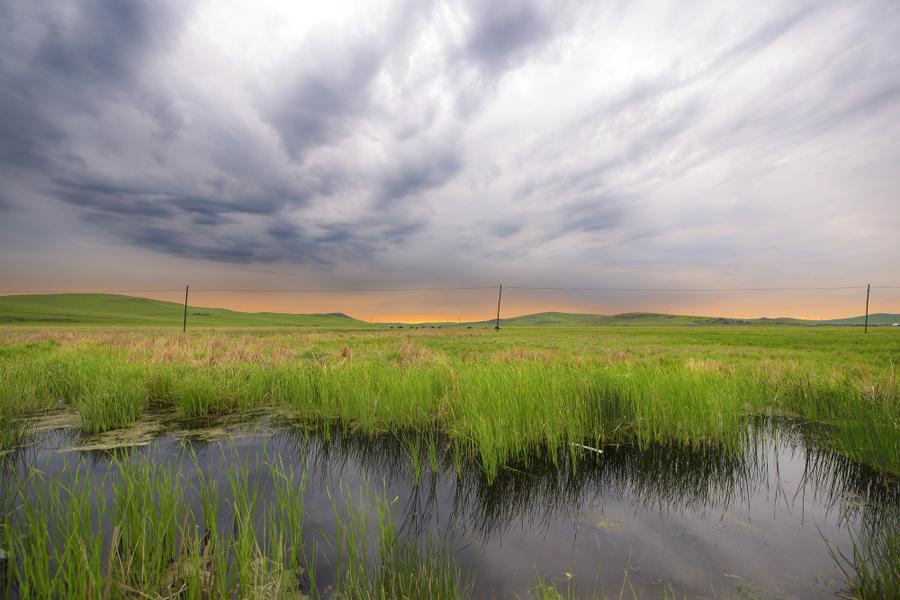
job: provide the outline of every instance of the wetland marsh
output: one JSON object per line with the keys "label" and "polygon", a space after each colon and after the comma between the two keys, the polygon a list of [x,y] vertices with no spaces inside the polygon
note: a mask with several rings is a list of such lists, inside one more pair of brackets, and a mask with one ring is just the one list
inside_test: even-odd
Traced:
{"label": "wetland marsh", "polygon": [[[4,542],[7,591],[21,597],[298,597],[624,597],[808,597],[815,595],[877,597],[897,590],[899,389],[893,365],[900,357],[898,332],[796,327],[632,327],[491,331],[459,329],[397,331],[207,330],[185,336],[167,331],[5,329],[0,347],[4,455]],[[161,546],[148,553],[149,532],[162,529]]]}

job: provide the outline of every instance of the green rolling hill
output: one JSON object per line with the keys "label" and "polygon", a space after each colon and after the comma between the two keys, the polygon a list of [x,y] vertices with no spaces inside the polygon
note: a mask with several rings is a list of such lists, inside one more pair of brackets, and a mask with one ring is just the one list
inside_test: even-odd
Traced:
{"label": "green rolling hill", "polygon": [[[178,303],[112,294],[69,294],[22,295],[0,296],[0,324],[29,325],[89,325],[182,327],[183,305]],[[349,327],[369,327],[369,324],[339,313],[325,314],[248,313],[215,308],[188,307],[188,327],[277,327],[288,326],[342,328]]]}
{"label": "green rolling hill", "polygon": [[[20,295],[0,296],[0,324],[15,325],[84,325],[181,327],[184,306],[178,303],[122,295],[67,293],[63,294]],[[743,319],[648,313],[627,313],[612,315],[554,312],[542,312],[533,314],[500,319],[502,327],[578,327],[601,326],[685,326],[710,325],[861,325],[865,317],[854,317],[820,322],[788,318]],[[188,318],[190,327],[315,327],[331,328],[397,327],[410,325],[401,323],[371,324],[340,313],[316,314],[250,313],[216,308],[189,307]],[[879,313],[868,316],[870,325],[890,325],[900,321],[900,315]],[[494,327],[494,319],[461,324],[465,327]],[[413,324],[420,327],[458,327],[457,323],[435,323]]]}
{"label": "green rolling hill", "polygon": [[[501,318],[501,327],[534,327],[547,326],[568,327],[591,326],[629,326],[642,325],[665,326],[709,325],[768,324],[803,324],[808,322],[798,319],[784,318],[740,319],[636,312],[613,315],[586,314],[555,312],[542,312],[518,317]],[[469,324],[475,326],[494,326],[495,320],[487,320]]]}
{"label": "green rolling hill", "polygon": [[[892,325],[895,323],[900,323],[900,314],[878,313],[874,314],[870,314],[868,320],[869,325]],[[824,321],[825,324],[846,325],[863,325],[865,321],[865,316],[858,316]]]}
{"label": "green rolling hill", "polygon": [[[784,317],[772,318],[735,318],[696,316],[638,312],[609,315],[551,312],[543,312],[533,314],[507,318],[501,318],[501,327],[538,327],[545,326],[568,327],[591,326],[678,326],[701,325],[811,325],[862,325],[865,319],[863,316],[820,321]],[[869,315],[869,324],[877,326],[891,325],[900,321],[900,314],[877,313]],[[497,321],[494,319],[462,324],[468,326],[493,327]],[[434,325],[430,323],[423,325]]]}

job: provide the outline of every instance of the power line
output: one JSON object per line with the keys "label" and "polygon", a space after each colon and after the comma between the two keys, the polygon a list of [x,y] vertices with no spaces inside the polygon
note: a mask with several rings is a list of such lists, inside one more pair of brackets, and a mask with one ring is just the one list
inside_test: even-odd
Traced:
{"label": "power line", "polygon": [[257,292],[274,293],[341,293],[364,292],[404,292],[457,291],[488,290],[496,290],[498,286],[470,286],[468,287],[434,287],[408,288],[386,288],[382,287],[362,288],[307,288],[285,289],[270,289],[266,288],[254,289],[199,288],[198,291],[203,292],[240,292],[253,293]]}
{"label": "power line", "polygon": [[[573,287],[551,286],[505,286],[508,290],[535,291],[589,292],[654,292],[761,292],[862,290],[867,286],[778,287],[727,287],[661,288],[639,287]],[[310,294],[376,292],[430,292],[496,290],[498,286],[449,286],[447,287],[380,287],[308,288],[195,288],[195,293],[265,293]],[[0,290],[0,294],[60,294],[64,293],[83,294],[97,293],[118,294],[141,293],[179,293],[183,288],[147,288],[141,289],[87,290]],[[900,286],[872,286],[872,289],[900,289]]]}
{"label": "power line", "polygon": [[627,288],[599,287],[595,288],[555,287],[509,286],[507,289],[537,291],[571,291],[576,292],[580,291],[615,292],[732,292],[771,291],[819,291],[842,290],[854,290],[867,289],[863,286],[840,286],[818,287],[794,287],[738,288],[734,287],[728,288]]}
{"label": "power line", "polygon": [[164,293],[181,292],[184,288],[178,288],[166,289],[157,288],[153,289],[126,289],[104,290],[10,290],[0,290],[0,294],[65,294],[69,293],[74,294],[117,294],[140,293]]}
{"label": "power line", "polygon": [[[498,286],[469,286],[467,287],[387,288],[304,288],[284,289],[262,288],[249,289],[245,288],[194,288],[195,293],[314,293],[342,293],[365,292],[414,292],[496,290]],[[64,293],[81,294],[101,293],[114,294],[141,293],[169,293],[182,292],[182,288],[159,288],[155,289],[127,289],[105,290],[0,290],[0,294],[60,294]]]}

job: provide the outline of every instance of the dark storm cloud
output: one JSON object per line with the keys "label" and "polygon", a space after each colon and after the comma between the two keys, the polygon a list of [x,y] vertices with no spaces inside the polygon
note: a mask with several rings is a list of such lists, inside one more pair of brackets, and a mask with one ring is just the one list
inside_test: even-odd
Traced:
{"label": "dark storm cloud", "polygon": [[[201,237],[164,227],[146,224],[139,227],[130,227],[125,230],[129,241],[137,246],[162,252],[169,255],[223,262],[247,263],[253,261],[256,253],[262,245],[257,239],[243,237],[239,238],[219,236],[205,240]],[[99,221],[103,224],[111,224],[109,218]]]}
{"label": "dark storm cloud", "polygon": [[[176,194],[109,184],[56,181],[59,199],[74,206],[82,219],[100,226],[138,246],[177,256],[192,257],[225,262],[275,262],[288,260],[299,263],[332,265],[340,261],[365,257],[378,247],[400,243],[407,237],[419,231],[418,227],[391,225],[380,230],[361,223],[320,223],[314,228],[299,227],[280,220],[282,202],[248,202],[246,198],[230,202],[217,198]],[[252,220],[262,219],[263,226],[252,225]],[[241,223],[249,217],[251,223]]]}
{"label": "dark storm cloud", "polygon": [[380,67],[381,49],[377,40],[367,38],[360,41],[355,40],[335,45],[332,40],[314,40],[307,42],[296,57],[297,71],[293,73],[274,105],[264,108],[267,118],[277,132],[286,151],[295,159],[302,160],[310,149],[325,145],[350,134],[369,105],[370,86]]}
{"label": "dark storm cloud", "polygon": [[138,187],[121,185],[110,182],[82,181],[60,179],[55,181],[58,198],[82,210],[106,212],[125,215],[129,214],[158,217],[170,217],[180,214],[215,222],[224,215],[230,213],[241,213],[261,215],[271,215],[276,213],[284,203],[278,199],[266,198],[255,198],[252,202],[243,197],[233,201],[219,197],[195,195],[167,191],[160,187]]}
{"label": "dark storm cloud", "polygon": [[[390,163],[369,182],[377,206],[391,207],[391,214],[373,222],[371,213],[348,217],[341,223],[318,219],[312,227],[247,225],[242,215],[278,221],[286,209],[306,206],[312,198],[336,197],[365,185],[341,167],[314,165],[274,186],[265,180],[268,165],[256,158],[234,125],[223,122],[210,133],[223,139],[213,147],[212,161],[190,181],[165,177],[178,167],[166,145],[182,133],[188,120],[171,88],[152,67],[175,43],[190,12],[176,4],[93,2],[67,10],[57,4],[4,5],[5,16],[32,34],[5,41],[0,96],[1,167],[13,167],[50,176],[44,188],[86,222],[92,223],[132,244],[174,255],[224,261],[309,261],[322,264],[369,255],[379,249],[403,243],[426,228],[426,222],[404,214],[404,203],[420,203],[424,195],[456,177],[463,168],[463,158],[452,144],[420,146],[417,136],[427,131],[433,119],[400,137],[410,158]],[[314,34],[307,36],[273,88],[264,90],[257,103],[261,116],[270,124],[290,158],[302,164],[309,154],[363,131],[373,118],[383,118],[386,107],[373,104],[372,83],[414,28],[414,19],[392,27],[391,36]],[[138,130],[116,129],[106,134],[124,143],[139,144],[163,169],[150,178],[126,172],[111,178],[83,151],[95,152],[72,128],[80,114],[101,117],[120,107],[138,108],[154,126],[151,146]],[[488,69],[498,68],[541,37],[534,6],[521,10],[509,6],[477,13],[468,50]],[[533,26],[534,30],[517,39],[508,27]],[[225,235],[216,229],[225,226],[237,230]],[[417,19],[429,15],[419,7]],[[508,36],[490,43],[489,36]]]}
{"label": "dark storm cloud", "polygon": [[[288,259],[297,264],[333,265],[342,260],[363,256],[368,246],[357,237],[339,235],[329,232],[322,234],[310,234],[292,226],[276,223],[265,229],[242,228],[238,234],[222,228],[223,219],[220,214],[208,221],[193,220],[188,230],[170,220],[155,218],[156,215],[126,215],[117,213],[97,211],[83,213],[81,218],[118,234],[132,245],[175,256],[233,263],[265,263],[282,261]],[[344,242],[336,246],[335,241]]]}
{"label": "dark storm cloud", "polygon": [[392,166],[381,185],[380,206],[392,205],[411,197],[419,197],[428,190],[439,187],[459,173],[463,166],[461,157],[453,149],[445,148],[434,152],[424,151],[406,165]]}
{"label": "dark storm cloud", "polygon": [[[32,65],[50,76],[82,85],[110,84],[121,85],[134,79],[139,74],[144,61],[150,53],[159,50],[172,39],[174,19],[174,3],[155,0],[121,2],[114,0],[88,0],[79,3],[71,17],[49,20],[43,39],[32,57]],[[61,11],[57,15],[65,14]]]}
{"label": "dark storm cloud", "polygon": [[4,2],[0,12],[4,22],[10,27],[0,44],[0,158],[3,165],[34,169],[52,169],[57,148],[68,139],[62,123],[79,113],[94,113],[97,109],[96,99],[112,94],[130,96],[137,92],[137,84],[144,62],[176,38],[180,14],[170,2],[145,1],[125,2],[94,0],[67,7],[60,4],[39,2]]}
{"label": "dark storm cloud", "polygon": [[44,118],[39,109],[39,97],[24,87],[17,87],[17,82],[0,66],[0,164],[13,167],[36,169],[48,167],[53,163],[46,150],[64,139],[64,133],[52,123]]}
{"label": "dark storm cloud", "polygon": [[[307,259],[326,263],[329,253],[322,245],[342,241],[332,235],[303,241],[298,234],[290,246],[279,249],[277,237],[248,227],[242,234],[223,235],[216,227],[235,223],[239,215],[255,215],[273,220],[285,206],[302,206],[310,196],[307,187],[274,186],[263,178],[260,167],[246,154],[244,138],[231,139],[217,148],[217,160],[241,174],[241,181],[207,170],[210,182],[153,181],[131,176],[135,183],[123,184],[96,171],[71,169],[72,163],[85,164],[76,150],[66,150],[83,141],[72,136],[70,125],[79,114],[97,115],[117,104],[142,109],[155,126],[158,140],[171,140],[183,126],[184,119],[163,87],[142,75],[148,64],[174,42],[188,12],[179,5],[156,2],[94,2],[79,3],[72,11],[55,4],[4,5],[2,14],[21,28],[34,30],[31,38],[6,38],[0,71],[0,168],[18,168],[52,177],[46,186],[53,198],[71,207],[82,220],[92,223],[134,245],[173,255],[231,262]],[[343,118],[363,104],[359,99],[360,76],[371,76],[378,59],[365,47],[336,58],[328,68],[300,73],[284,95],[296,111],[285,105],[277,115],[286,147],[295,153],[324,142],[339,132]],[[340,180],[316,181],[329,175],[305,177],[313,191],[341,187]],[[127,130],[109,132],[112,136],[132,134]]]}
{"label": "dark storm cloud", "polygon": [[[408,273],[437,272],[451,260],[457,267],[538,255],[546,244],[565,262],[592,262],[598,249],[638,242],[634,261],[681,252],[703,267],[702,247],[738,254],[782,224],[765,220],[767,206],[780,209],[783,181],[798,182],[808,196],[855,188],[850,156],[838,156],[846,146],[875,164],[896,154],[896,142],[882,140],[900,115],[900,13],[883,1],[805,3],[756,7],[737,2],[659,10],[658,6],[624,2],[613,8],[535,0],[392,4],[365,14],[341,11],[282,23],[301,3],[253,20],[265,7],[244,7],[245,13],[229,15],[223,6],[152,1],[0,2],[0,19],[8,30],[0,39],[0,211],[29,207],[42,216],[60,214],[132,246],[167,255],[229,263],[289,263],[336,270],[345,263],[364,264],[376,273],[403,261]],[[781,167],[806,160],[799,149],[813,141],[822,145],[832,171],[812,179],[806,171],[772,184]],[[709,210],[710,196],[761,206],[760,214]],[[750,242],[723,244],[714,237],[736,223]],[[871,167],[879,190],[894,189],[897,175]],[[861,221],[870,213],[896,214],[879,195],[869,213],[845,210]],[[690,242],[674,241],[697,221],[711,229]]]}
{"label": "dark storm cloud", "polygon": [[464,3],[466,18],[465,36],[462,44],[452,55],[451,63],[459,72],[455,75],[461,84],[456,92],[455,105],[463,118],[468,118],[479,111],[485,101],[507,73],[528,63],[532,57],[563,34],[573,21],[573,6],[568,2],[544,2],[540,0],[498,0],[494,2],[482,2],[471,0]]}
{"label": "dark storm cloud", "polygon": [[366,259],[373,252],[383,251],[391,246],[403,243],[409,236],[419,233],[422,228],[420,223],[410,221],[379,225],[352,223],[324,223],[313,229],[285,223],[274,224],[267,229],[267,235],[282,246],[276,250],[275,244],[265,244],[253,258],[265,262],[281,260],[287,255],[293,260],[316,264],[320,266],[331,266],[347,261],[358,261]]}
{"label": "dark storm cloud", "polygon": [[559,17],[558,7],[545,7],[536,2],[512,0],[498,0],[490,2],[471,1],[468,6],[470,26],[464,50],[467,56],[478,63],[485,71],[498,72],[509,68],[529,50],[546,42],[555,32],[556,23],[554,17]]}

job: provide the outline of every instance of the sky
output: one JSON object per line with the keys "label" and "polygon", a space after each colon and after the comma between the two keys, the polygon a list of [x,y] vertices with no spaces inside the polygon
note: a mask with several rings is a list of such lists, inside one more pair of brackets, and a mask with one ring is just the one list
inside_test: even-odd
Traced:
{"label": "sky", "polygon": [[375,320],[487,318],[497,309],[494,290],[293,294],[271,291],[314,288],[577,287],[632,289],[854,287],[850,290],[667,292],[586,292],[507,290],[504,307],[510,315],[549,309],[609,313],[644,310],[729,316],[794,316],[824,318],[861,314],[867,283],[873,283],[873,312],[900,312],[900,268],[900,5],[895,0],[656,2],[481,1],[411,2],[82,1],[0,0],[0,290],[152,290],[140,295],[177,299],[181,292],[159,292],[191,284],[197,304],[252,310],[340,311]]}

